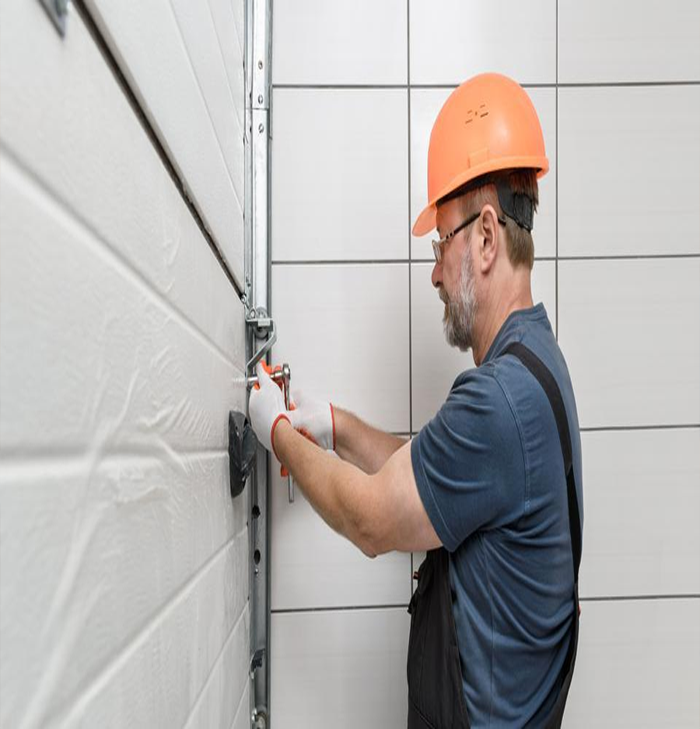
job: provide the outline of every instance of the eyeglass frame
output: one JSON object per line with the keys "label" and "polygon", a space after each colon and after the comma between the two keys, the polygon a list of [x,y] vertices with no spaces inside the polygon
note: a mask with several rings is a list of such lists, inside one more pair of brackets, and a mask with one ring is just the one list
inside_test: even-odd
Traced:
{"label": "eyeglass frame", "polygon": [[[432,240],[431,242],[436,263],[441,264],[443,257],[443,249],[446,243],[450,241],[455,235],[465,229],[479,218],[483,209],[476,213],[475,213],[468,218],[447,234],[442,238],[438,240]],[[498,221],[501,225],[506,225],[506,219],[499,216]]]}

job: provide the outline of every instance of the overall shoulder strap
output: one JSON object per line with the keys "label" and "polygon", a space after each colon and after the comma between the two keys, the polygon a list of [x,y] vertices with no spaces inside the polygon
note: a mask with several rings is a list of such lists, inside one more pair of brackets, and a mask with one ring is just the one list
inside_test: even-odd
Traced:
{"label": "overall shoulder strap", "polygon": [[541,360],[528,348],[520,342],[513,342],[506,347],[502,354],[510,354],[518,358],[537,380],[546,394],[555,417],[564,463],[567,486],[567,493],[569,524],[574,570],[574,581],[577,586],[582,545],[581,532],[580,513],[577,495],[572,455],[572,448],[568,421],[561,392],[555,378]]}

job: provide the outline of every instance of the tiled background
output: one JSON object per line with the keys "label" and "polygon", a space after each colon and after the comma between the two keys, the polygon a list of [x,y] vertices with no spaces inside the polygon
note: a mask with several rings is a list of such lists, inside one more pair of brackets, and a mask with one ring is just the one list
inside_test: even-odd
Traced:
{"label": "tiled background", "polygon": [[[351,409],[377,425],[402,434],[416,433],[439,407],[457,373],[474,362],[443,343],[440,302],[429,284],[431,250],[427,239],[411,240],[410,225],[425,197],[426,152],[430,129],[439,107],[456,83],[487,69],[512,75],[528,89],[542,121],[552,171],[543,179],[535,233],[534,299],[544,302],[571,370],[583,433],[586,522],[580,587],[583,603],[581,648],[565,726],[698,726],[700,722],[700,192],[700,5],[694,0],[630,3],[617,0],[464,3],[457,0],[304,1],[274,5],[272,189],[272,312],[280,327],[274,360],[290,362],[295,383]],[[272,564],[272,718],[276,727],[403,727],[406,713],[405,666],[412,556],[395,554],[370,561],[328,529],[299,495],[292,506],[281,481],[273,491]]]}

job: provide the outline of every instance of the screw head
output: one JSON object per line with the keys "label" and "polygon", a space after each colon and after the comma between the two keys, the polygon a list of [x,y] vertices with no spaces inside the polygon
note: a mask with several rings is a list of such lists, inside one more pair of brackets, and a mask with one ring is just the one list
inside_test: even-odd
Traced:
{"label": "screw head", "polygon": [[263,98],[262,94],[260,94],[257,99],[259,104],[262,104],[263,102]]}
{"label": "screw head", "polygon": [[259,133],[263,133],[264,131],[264,125],[261,123],[260,122],[258,129]]}
{"label": "screw head", "polygon": [[263,68],[263,62],[264,61],[260,60],[258,62],[258,69],[262,70]]}

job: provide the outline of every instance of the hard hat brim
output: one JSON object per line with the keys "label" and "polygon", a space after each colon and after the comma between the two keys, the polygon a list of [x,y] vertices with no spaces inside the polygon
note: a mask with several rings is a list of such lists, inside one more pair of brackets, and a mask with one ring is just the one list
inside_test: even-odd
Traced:
{"label": "hard hat brim", "polygon": [[470,169],[450,180],[426,206],[417,217],[412,229],[412,234],[417,237],[424,236],[436,227],[437,204],[440,200],[466,183],[493,172],[509,169],[537,169],[537,179],[541,178],[549,169],[549,164],[546,156],[538,156],[536,157],[511,157],[485,161],[481,164]]}

